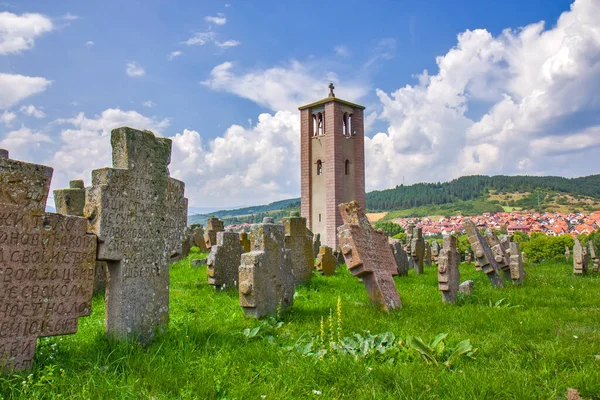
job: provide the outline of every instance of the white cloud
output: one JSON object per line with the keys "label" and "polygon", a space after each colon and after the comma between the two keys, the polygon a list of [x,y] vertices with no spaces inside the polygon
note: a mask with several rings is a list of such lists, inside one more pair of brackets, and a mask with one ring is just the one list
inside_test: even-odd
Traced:
{"label": "white cloud", "polygon": [[0,142],[0,148],[9,150],[12,159],[31,160],[32,156],[35,156],[41,147],[41,143],[51,143],[52,141],[48,135],[34,131],[25,127],[7,133]]}
{"label": "white cloud", "polygon": [[154,101],[148,100],[144,102],[143,103],[143,104],[145,107],[152,108],[156,106],[156,103],[152,102]]}
{"label": "white cloud", "polygon": [[90,47],[94,45],[96,43],[92,41],[87,41],[85,44],[85,46]]}
{"label": "white cloud", "polygon": [[27,105],[29,106],[22,106],[19,111],[24,115],[31,116],[39,119],[41,118],[45,118],[46,114],[40,109],[39,109],[32,105]]}
{"label": "white cloud", "polygon": [[173,51],[168,55],[168,59],[171,60],[175,59],[175,58],[180,56],[184,53],[181,51]]}
{"label": "white cloud", "polygon": [[366,94],[366,87],[355,83],[342,83],[334,74],[319,72],[316,66],[306,66],[296,61],[292,61],[289,66],[276,67],[265,70],[258,70],[239,75],[233,72],[233,63],[225,62],[213,68],[209,78],[201,83],[215,90],[227,91],[251,100],[273,111],[285,110],[297,112],[297,107],[327,96],[328,92],[327,87],[330,81],[338,83],[341,89],[339,96],[350,101],[356,101]]}
{"label": "white cloud", "polygon": [[212,42],[216,36],[214,32],[210,31],[206,32],[200,32],[196,33],[190,38],[186,41],[181,43],[189,46],[196,45],[203,46],[208,43]]}
{"label": "white cloud", "polygon": [[217,41],[215,41],[215,45],[216,45],[221,48],[226,48],[235,47],[241,44],[242,43],[236,40],[228,40],[223,42]]}
{"label": "white cloud", "polygon": [[[388,130],[366,140],[367,189],[395,186],[405,175],[407,183],[423,181],[440,181],[466,174],[556,174],[570,176],[594,173],[589,162],[599,156],[600,126],[600,61],[600,2],[593,0],[576,0],[569,11],[562,14],[556,26],[546,31],[543,23],[532,24],[517,30],[506,30],[496,37],[481,29],[460,33],[456,46],[437,59],[438,73],[430,76],[425,70],[419,77],[419,84],[408,85],[389,94],[378,89],[377,94],[383,106],[379,118],[390,124]],[[484,111],[472,113],[471,108]]]}
{"label": "white cloud", "polygon": [[133,77],[140,77],[145,75],[145,70],[136,62],[131,62],[126,64],[126,72],[128,76]]}
{"label": "white cloud", "polygon": [[11,127],[13,123],[16,118],[16,114],[12,112],[8,111],[4,111],[2,115],[0,115],[0,122],[4,124],[7,127]]}
{"label": "white cloud", "polygon": [[0,12],[0,55],[15,54],[33,48],[35,39],[43,34],[52,30],[53,26],[51,19],[41,14],[31,13],[26,13],[19,15],[13,14],[9,12]]}
{"label": "white cloud", "polygon": [[337,55],[341,57],[348,57],[351,55],[351,51],[349,50],[347,46],[341,45],[339,45],[334,47],[334,50]]}
{"label": "white cloud", "polygon": [[79,17],[68,12],[61,18],[68,21],[74,21],[78,19],[79,19]]}
{"label": "white cloud", "polygon": [[217,16],[207,16],[205,17],[205,21],[216,24],[217,25],[222,25],[226,24],[227,21],[225,16],[221,13],[218,13]]}
{"label": "white cloud", "polygon": [[0,73],[0,93],[3,93],[0,97],[0,110],[9,108],[24,99],[30,96],[44,91],[52,82],[42,77],[31,77],[15,74]]}

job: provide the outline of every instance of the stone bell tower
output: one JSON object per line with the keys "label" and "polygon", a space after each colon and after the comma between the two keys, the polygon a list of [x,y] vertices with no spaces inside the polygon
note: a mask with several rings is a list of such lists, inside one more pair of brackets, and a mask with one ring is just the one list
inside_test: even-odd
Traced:
{"label": "stone bell tower", "polygon": [[329,84],[329,96],[314,103],[299,107],[301,115],[301,215],[307,219],[308,227],[316,234],[321,234],[321,243],[337,250],[337,227],[343,224],[338,207],[340,203],[356,200],[364,210],[365,206],[364,126],[363,114],[365,107],[335,97],[333,84]]}

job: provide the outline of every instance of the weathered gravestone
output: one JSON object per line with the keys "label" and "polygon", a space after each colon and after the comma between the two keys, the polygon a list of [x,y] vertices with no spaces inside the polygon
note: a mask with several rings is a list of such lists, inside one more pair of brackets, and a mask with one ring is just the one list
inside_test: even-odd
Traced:
{"label": "weathered gravestone", "polygon": [[475,256],[475,262],[477,267],[481,268],[488,277],[493,287],[504,287],[504,283],[500,273],[500,269],[495,259],[491,250],[473,222],[469,219],[465,219],[464,226],[470,244]]}
{"label": "weathered gravestone", "polygon": [[581,244],[577,237],[574,240],[575,242],[573,250],[573,261],[574,269],[573,271],[575,275],[583,275],[587,273],[589,260],[588,255],[584,248]]}
{"label": "weathered gravestone", "polygon": [[445,303],[455,303],[457,299],[457,293],[459,288],[460,276],[459,268],[460,258],[460,254],[457,248],[457,240],[455,236],[448,235],[444,237],[442,249],[440,252],[438,260],[438,287],[442,294],[442,301]]}
{"label": "weathered gravestone", "polygon": [[316,267],[317,271],[323,275],[334,275],[337,265],[337,261],[334,255],[331,247],[327,246],[321,246],[319,253],[316,259]]}
{"label": "weathered gravestone", "polygon": [[412,232],[411,249],[411,254],[413,261],[414,268],[415,274],[422,274],[423,272],[424,261],[425,251],[425,242],[422,236],[422,228],[414,227]]}
{"label": "weathered gravestone", "polygon": [[314,266],[313,235],[311,231],[306,228],[306,218],[300,216],[298,212],[292,212],[290,216],[282,219],[285,232],[285,248],[291,250],[292,258],[292,268],[296,285],[303,283],[312,277]]}
{"label": "weathered gravestone", "polygon": [[246,316],[257,318],[273,313],[279,309],[284,309],[292,305],[294,292],[294,277],[292,272],[291,255],[291,249],[284,249],[285,234],[283,225],[274,224],[272,218],[265,218],[263,223],[252,225],[250,234],[251,240],[251,252],[242,254],[239,269],[239,284],[240,304],[244,310]]}
{"label": "weathered gravestone", "polygon": [[[83,180],[71,180],[68,189],[53,190],[55,206],[57,213],[66,215],[83,216],[85,203],[85,188]],[[106,285],[107,263],[104,261],[96,261],[94,281],[94,294],[105,290]]]}
{"label": "weathered gravestone", "polygon": [[403,276],[407,276],[409,267],[409,258],[408,254],[404,250],[404,246],[400,240],[393,239],[389,239],[389,243],[393,253],[395,260],[397,268],[398,275]]}
{"label": "weathered gravestone", "polygon": [[187,219],[188,201],[185,197],[185,183],[175,179],[168,179],[167,189],[165,203],[165,208],[163,231],[166,236],[170,258],[170,262],[174,262],[186,257],[189,253],[189,241],[190,241],[187,224]]}
{"label": "weathered gravestone", "polygon": [[440,248],[439,244],[437,240],[433,240],[431,246],[432,261],[437,264],[440,250]]}
{"label": "weathered gravestone", "polygon": [[589,257],[591,258],[593,265],[593,271],[594,273],[598,272],[600,264],[600,261],[596,254],[596,252],[594,244],[592,240],[589,240],[588,244],[589,250]]}
{"label": "weathered gravestone", "polygon": [[509,245],[510,274],[513,283],[518,284],[522,284],[524,280],[525,271],[524,271],[522,258],[519,243],[515,242],[510,242]]}
{"label": "weathered gravestone", "polygon": [[338,205],[344,225],[337,228],[338,232],[339,245],[344,256],[347,267],[354,276],[362,279],[372,302],[380,306],[387,311],[400,308],[402,304],[394,282],[393,277],[398,271],[394,257],[386,235],[372,228],[360,206],[356,201]]}
{"label": "weathered gravestone", "polygon": [[242,253],[246,253],[250,251],[250,240],[247,232],[244,231],[239,233],[239,237],[240,245],[242,249]]}
{"label": "weathered gravestone", "polygon": [[181,244],[181,253],[179,257],[179,259],[183,259],[187,258],[191,250],[191,248],[193,244],[193,239],[191,230],[187,227],[184,230],[183,240]]}
{"label": "weathered gravestone", "polygon": [[29,368],[34,358],[37,338],[42,337],[76,333],[78,328],[78,318],[90,314],[93,294],[94,272],[97,238],[86,233],[87,221],[83,217],[44,213],[53,169],[49,167],[8,159],[8,153],[3,150],[0,154],[0,371],[6,373]]}
{"label": "weathered gravestone", "polygon": [[472,293],[474,289],[474,281],[470,280],[469,280],[462,282],[459,286],[459,292],[466,296],[470,296]]}
{"label": "weathered gravestone", "polygon": [[216,236],[218,232],[224,231],[223,221],[213,216],[207,220],[206,230],[204,234],[204,239],[206,250],[210,250],[212,246],[216,244]]}
{"label": "weathered gravestone", "polygon": [[155,137],[152,132],[123,127],[113,130],[111,135],[112,155],[114,168],[103,168],[92,171],[92,187],[87,188],[84,214],[89,220],[91,231],[99,236],[98,258],[108,262],[108,278],[106,296],[106,330],[109,335],[119,339],[133,338],[144,344],[150,343],[157,329],[163,330],[169,322],[169,260],[175,238],[181,234],[181,223],[172,221],[173,214],[185,219],[181,196],[184,184],[169,177],[168,165],[171,157],[171,140]]}
{"label": "weathered gravestone", "polygon": [[495,234],[488,228],[485,233],[485,239],[498,266],[504,275],[505,279],[511,280],[511,276],[509,262],[509,256],[505,250],[505,248],[501,242]]}
{"label": "weathered gravestone", "polygon": [[198,247],[201,253],[205,253],[208,252],[205,241],[204,240],[204,229],[202,226],[198,226],[193,228],[193,242],[196,247]]}
{"label": "weathered gravestone", "polygon": [[316,258],[320,251],[321,244],[320,235],[319,233],[318,233],[314,235],[313,240],[313,247],[314,257]]}
{"label": "weathered gravestone", "polygon": [[431,266],[432,264],[432,260],[431,247],[429,243],[427,242],[425,242],[425,249],[424,264],[427,266]]}
{"label": "weathered gravestone", "polygon": [[571,253],[570,248],[566,246],[565,249],[565,257],[567,262],[571,261],[570,260]]}
{"label": "weathered gravestone", "polygon": [[239,239],[239,234],[230,230],[217,233],[217,244],[212,246],[211,251],[207,259],[207,269],[208,283],[218,289],[223,289],[233,287],[238,285],[239,269],[241,258],[242,250]]}

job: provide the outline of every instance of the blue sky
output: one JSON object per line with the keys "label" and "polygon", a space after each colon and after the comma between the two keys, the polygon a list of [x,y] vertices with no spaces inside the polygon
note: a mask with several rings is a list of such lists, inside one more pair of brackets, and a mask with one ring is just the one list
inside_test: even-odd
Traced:
{"label": "blue sky", "polygon": [[195,207],[229,207],[264,203],[299,195],[298,106],[326,96],[328,81],[335,81],[337,96],[367,105],[367,190],[386,188],[404,182],[441,181],[467,174],[548,174],[576,176],[598,173],[591,160],[599,155],[600,5],[595,0],[463,1],[343,1],[300,2],[264,1],[104,1],[100,2],[21,0],[0,3],[0,94],[0,146],[9,149],[13,158],[46,164],[55,168],[53,188],[65,187],[69,179],[81,178],[89,182],[91,169],[110,165],[109,130],[123,124],[150,130],[174,140],[171,174],[185,181],[190,204]]}

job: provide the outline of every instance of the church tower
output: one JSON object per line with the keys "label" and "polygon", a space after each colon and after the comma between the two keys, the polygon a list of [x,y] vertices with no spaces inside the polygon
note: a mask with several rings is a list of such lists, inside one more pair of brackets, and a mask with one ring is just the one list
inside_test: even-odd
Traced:
{"label": "church tower", "polygon": [[338,208],[338,204],[356,200],[365,210],[364,124],[363,115],[365,107],[336,98],[334,92],[334,85],[329,84],[330,93],[328,97],[313,103],[299,107],[301,118],[301,215],[307,219],[307,224],[314,234],[321,234],[321,244],[337,249],[337,227],[343,224]]}

